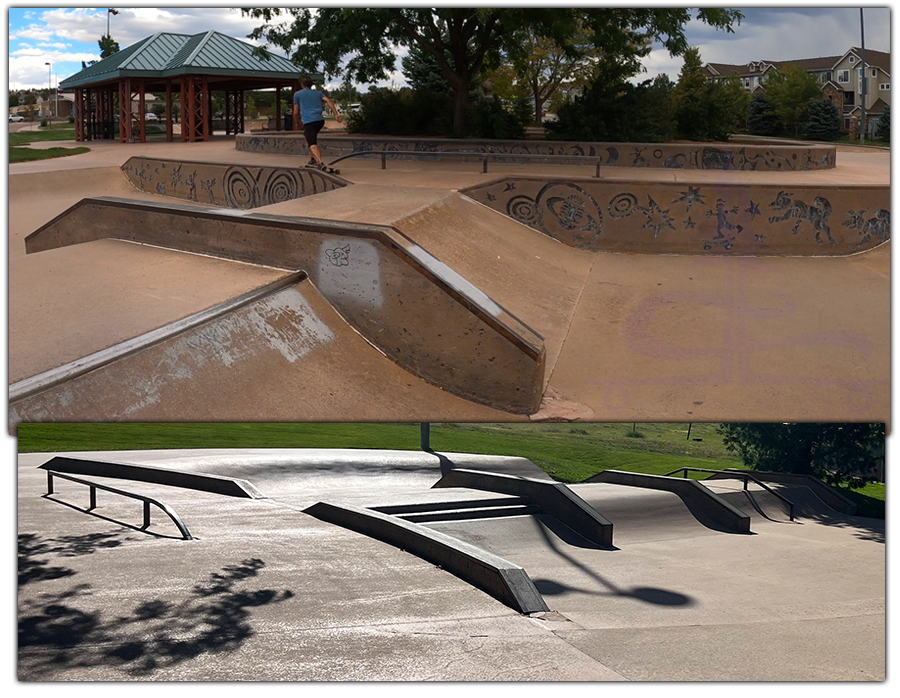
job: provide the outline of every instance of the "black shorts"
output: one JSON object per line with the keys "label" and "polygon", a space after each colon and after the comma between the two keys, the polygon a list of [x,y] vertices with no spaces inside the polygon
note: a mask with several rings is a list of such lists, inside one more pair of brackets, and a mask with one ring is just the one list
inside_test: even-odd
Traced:
{"label": "black shorts", "polygon": [[317,136],[319,132],[325,125],[325,121],[321,120],[304,124],[304,133],[307,144],[311,146],[313,145],[317,145]]}

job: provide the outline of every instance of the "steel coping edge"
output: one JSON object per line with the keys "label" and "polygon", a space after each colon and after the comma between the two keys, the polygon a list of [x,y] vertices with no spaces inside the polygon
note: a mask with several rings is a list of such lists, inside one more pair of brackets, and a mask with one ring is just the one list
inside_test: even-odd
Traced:
{"label": "steel coping edge", "polygon": [[605,470],[587,479],[582,483],[606,483],[647,488],[672,492],[684,500],[688,500],[697,506],[707,515],[717,523],[737,533],[750,533],[750,517],[723,499],[696,480],[614,470]]}
{"label": "steel coping edge", "polygon": [[536,504],[541,512],[553,516],[583,537],[602,546],[613,546],[613,524],[582,499],[563,483],[550,482],[524,477],[459,468],[453,468],[432,487],[461,487],[527,497],[532,503]]}
{"label": "steel coping edge", "polygon": [[45,470],[52,470],[70,474],[91,475],[97,477],[106,477],[165,485],[241,498],[260,499],[268,498],[247,480],[200,473],[190,473],[167,468],[74,458],[63,456],[56,456],[38,467]]}
{"label": "steel coping edge", "polygon": [[[724,473],[747,473],[760,480],[780,483],[806,486],[828,506],[842,513],[849,515],[854,515],[857,508],[856,504],[820,479],[808,474],[790,473],[784,473],[773,471],[759,471],[735,468],[727,468],[722,471],[723,475],[717,476],[720,478],[725,477]],[[711,478],[717,478],[714,474]]]}
{"label": "steel coping edge", "polygon": [[307,276],[305,272],[294,272],[258,288],[163,326],[62,365],[27,378],[10,385],[8,399],[10,403],[26,398],[54,387],[62,383],[152,347],[182,333],[221,317],[252,303],[305,280]]}
{"label": "steel coping edge", "polygon": [[517,565],[475,546],[432,529],[372,510],[347,504],[319,502],[303,510],[308,515],[390,544],[437,565],[490,595],[520,613],[527,614],[550,610],[525,570]]}

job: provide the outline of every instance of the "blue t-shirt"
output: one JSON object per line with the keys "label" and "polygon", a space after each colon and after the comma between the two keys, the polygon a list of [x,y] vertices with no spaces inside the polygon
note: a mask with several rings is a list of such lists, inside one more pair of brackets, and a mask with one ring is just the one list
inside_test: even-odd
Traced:
{"label": "blue t-shirt", "polygon": [[310,88],[305,88],[295,93],[293,98],[294,104],[300,107],[301,122],[305,124],[324,120],[323,109],[323,94]]}

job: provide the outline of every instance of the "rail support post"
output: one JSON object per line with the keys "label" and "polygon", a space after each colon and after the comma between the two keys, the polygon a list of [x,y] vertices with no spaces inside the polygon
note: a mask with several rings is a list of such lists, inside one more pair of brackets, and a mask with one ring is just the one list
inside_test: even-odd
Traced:
{"label": "rail support post", "polygon": [[89,511],[93,511],[97,506],[96,501],[96,487],[90,486],[89,489],[89,499],[90,497]]}

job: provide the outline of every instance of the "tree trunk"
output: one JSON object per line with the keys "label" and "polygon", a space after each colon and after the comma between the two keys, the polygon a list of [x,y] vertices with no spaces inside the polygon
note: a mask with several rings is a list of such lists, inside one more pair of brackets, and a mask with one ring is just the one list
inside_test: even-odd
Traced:
{"label": "tree trunk", "polygon": [[534,125],[538,127],[542,126],[542,119],[543,115],[542,104],[542,100],[537,90],[533,90],[534,102]]}
{"label": "tree trunk", "polygon": [[468,81],[460,81],[460,85],[454,85],[454,98],[453,127],[454,135],[458,137],[462,137],[468,134],[468,114],[469,98]]}

